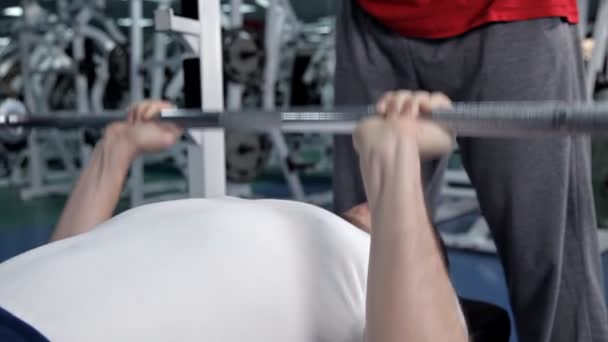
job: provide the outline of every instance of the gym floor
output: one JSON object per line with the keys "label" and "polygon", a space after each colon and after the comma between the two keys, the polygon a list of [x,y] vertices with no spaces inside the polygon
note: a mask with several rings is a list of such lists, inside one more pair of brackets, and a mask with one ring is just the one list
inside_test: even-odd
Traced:
{"label": "gym floor", "polygon": [[[45,243],[58,219],[65,201],[65,196],[56,196],[26,201],[20,201],[18,189],[6,188],[0,188],[0,201],[4,206],[2,221],[0,225],[0,262],[21,253],[41,245]],[[448,250],[451,275],[456,288],[460,296],[493,303],[509,310],[508,296],[503,271],[498,258],[493,254],[452,248]],[[265,197],[280,198],[288,198],[288,190],[279,174],[270,174],[259,178],[253,186],[255,193]],[[474,211],[440,225],[440,229],[452,232],[464,231],[480,217],[479,211]],[[330,189],[332,183],[328,177],[303,177],[304,183],[307,191],[316,192],[326,191]],[[608,254],[603,255],[604,273],[608,274]],[[128,202],[125,198],[121,203],[119,212],[128,208]],[[173,174],[168,173],[164,176],[168,179],[174,178]],[[163,174],[155,174],[155,178],[162,179]],[[513,336],[510,341],[515,342],[517,338]]]}

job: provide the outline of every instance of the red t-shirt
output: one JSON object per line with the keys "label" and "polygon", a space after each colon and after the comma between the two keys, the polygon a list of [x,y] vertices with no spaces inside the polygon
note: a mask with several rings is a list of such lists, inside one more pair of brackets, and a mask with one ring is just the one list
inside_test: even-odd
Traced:
{"label": "red t-shirt", "polygon": [[378,19],[390,28],[405,36],[421,38],[447,38],[459,35],[479,26],[492,22],[516,21],[550,17],[562,17],[571,23],[578,23],[578,17],[577,0],[358,0],[361,6],[371,15]]}

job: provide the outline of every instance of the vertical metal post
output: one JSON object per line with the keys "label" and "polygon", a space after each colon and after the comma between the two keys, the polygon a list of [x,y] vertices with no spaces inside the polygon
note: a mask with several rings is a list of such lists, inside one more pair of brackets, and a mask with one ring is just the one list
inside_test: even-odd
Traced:
{"label": "vertical metal post", "polygon": [[[87,115],[90,109],[88,94],[88,81],[86,76],[81,72],[80,67],[85,58],[85,44],[84,37],[82,33],[82,30],[91,16],[87,12],[80,12],[76,19],[76,28],[72,45],[75,63],[77,68],[75,85],[76,83],[77,109],[78,115]],[[82,11],[91,11],[89,9]]]}
{"label": "vertical metal post", "polygon": [[[165,83],[165,67],[160,65],[167,59],[167,48],[170,42],[169,38],[165,32],[156,32],[154,35],[154,64],[152,68],[151,75],[152,86],[151,89],[151,98],[160,99],[163,97],[163,87]],[[170,8],[170,1],[160,1],[157,9],[166,9]]]}
{"label": "vertical metal post", "polygon": [[[201,93],[202,111],[223,111],[224,107],[223,80],[223,67],[221,33],[221,23],[220,0],[198,0],[198,17],[201,25],[199,40],[200,51]],[[225,145],[223,128],[213,130],[194,130],[189,133],[199,146],[193,146],[189,148],[189,158],[188,173],[190,193],[191,197],[207,197],[224,196],[226,189],[225,158]]]}
{"label": "vertical metal post", "polygon": [[[24,28],[19,32],[19,50],[21,62],[21,70],[23,82],[23,87],[25,103],[29,110],[38,110],[38,103],[34,96],[31,82],[30,61],[30,55],[32,40],[33,19],[31,16],[31,6],[34,4],[28,0],[22,0]],[[27,150],[29,165],[29,187],[35,193],[40,191],[43,185],[43,168],[41,152],[38,143],[38,134],[36,130],[32,130],[31,134],[28,137],[28,146]],[[21,192],[23,198],[24,191]]]}
{"label": "vertical metal post", "polygon": [[[227,107],[231,110],[240,110],[242,107],[242,98],[244,89],[243,85],[238,83],[230,82],[228,85]],[[242,1],[240,0],[231,0],[231,9],[230,22],[232,30],[237,30],[243,27],[243,16],[241,11]]]}
{"label": "vertical metal post", "polygon": [[[279,0],[271,0],[266,15],[265,49],[266,55],[263,94],[263,105],[264,109],[271,110],[276,108],[275,90],[278,74],[278,70],[280,62],[280,47],[287,19],[286,11],[283,7],[284,3]],[[294,199],[298,201],[306,201],[306,195],[299,177],[296,171],[292,170],[288,162],[290,155],[289,148],[281,131],[274,129],[269,132],[272,141],[280,160],[281,169],[285,177]]]}
{"label": "vertical metal post", "polygon": [[[142,100],[143,96],[143,82],[140,71],[141,63],[143,56],[143,31],[141,24],[143,13],[143,0],[130,0],[130,13],[132,22],[130,29],[130,44],[131,48],[130,63],[130,88],[131,102],[134,103]],[[141,205],[144,201],[144,166],[142,158],[138,157],[134,162],[131,169],[130,186],[130,199],[131,207],[135,207]]]}
{"label": "vertical metal post", "polygon": [[21,4],[23,8],[23,17],[22,17],[24,28],[19,33],[19,55],[21,60],[20,64],[23,81],[23,87],[25,103],[29,110],[38,110],[36,101],[33,94],[32,87],[30,79],[31,75],[30,70],[30,53],[32,37],[31,31],[33,28],[33,18],[31,18],[31,11],[29,8],[31,5],[31,1],[26,0],[22,0]]}

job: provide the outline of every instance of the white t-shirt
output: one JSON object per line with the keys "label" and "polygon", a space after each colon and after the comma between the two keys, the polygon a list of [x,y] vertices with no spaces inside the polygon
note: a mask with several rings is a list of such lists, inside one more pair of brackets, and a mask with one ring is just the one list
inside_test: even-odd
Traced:
{"label": "white t-shirt", "polygon": [[36,329],[52,341],[68,342],[123,341],[281,341],[299,342],[322,341],[335,342],[364,340],[366,283],[369,249],[369,236],[333,214],[314,206],[290,201],[262,200],[255,201],[225,198],[211,200],[197,199],[160,203],[134,209],[115,217],[89,233],[47,245],[14,258],[0,265],[0,306]]}

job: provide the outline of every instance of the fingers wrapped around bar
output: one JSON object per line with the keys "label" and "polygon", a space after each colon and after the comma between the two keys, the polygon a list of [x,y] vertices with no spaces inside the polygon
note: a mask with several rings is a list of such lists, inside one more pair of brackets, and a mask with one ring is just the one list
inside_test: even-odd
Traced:
{"label": "fingers wrapped around bar", "polygon": [[424,117],[437,109],[448,109],[452,107],[451,101],[444,94],[418,91],[414,92],[405,90],[386,92],[376,105],[377,116],[363,120],[354,134],[354,140],[355,148],[361,153],[361,149],[374,147],[378,148],[378,144],[382,144],[388,134],[392,134],[415,139],[422,160],[435,159],[452,152],[456,145],[453,133]]}
{"label": "fingers wrapped around bar", "polygon": [[172,104],[163,101],[151,100],[146,100],[133,104],[127,111],[127,120],[123,122],[115,122],[110,125],[106,131],[106,135],[124,137],[129,149],[132,149],[135,155],[142,153],[163,151],[177,142],[183,131],[179,126],[169,122],[161,122],[156,120],[161,114],[162,110],[172,108]]}

